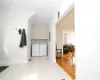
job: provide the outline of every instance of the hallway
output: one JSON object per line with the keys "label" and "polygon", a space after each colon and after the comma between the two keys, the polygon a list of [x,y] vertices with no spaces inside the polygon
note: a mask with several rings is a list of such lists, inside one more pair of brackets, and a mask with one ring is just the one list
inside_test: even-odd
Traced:
{"label": "hallway", "polygon": [[26,64],[12,65],[7,69],[3,72],[1,73],[0,74],[0,80],[63,80],[61,79],[69,80],[73,80],[68,76],[70,75],[68,75],[55,63],[51,62],[48,58],[49,57],[33,57],[31,62],[29,62]]}

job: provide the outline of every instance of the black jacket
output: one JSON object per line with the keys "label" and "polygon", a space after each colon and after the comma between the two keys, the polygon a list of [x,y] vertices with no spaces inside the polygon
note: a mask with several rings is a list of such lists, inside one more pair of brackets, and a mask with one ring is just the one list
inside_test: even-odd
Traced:
{"label": "black jacket", "polygon": [[22,47],[27,45],[27,42],[25,29],[22,30],[22,31],[20,44],[19,47]]}

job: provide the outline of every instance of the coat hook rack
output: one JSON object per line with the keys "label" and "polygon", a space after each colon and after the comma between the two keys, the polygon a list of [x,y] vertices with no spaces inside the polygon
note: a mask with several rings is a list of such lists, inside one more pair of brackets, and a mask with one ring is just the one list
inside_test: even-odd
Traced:
{"label": "coat hook rack", "polygon": [[16,28],[15,30],[20,30]]}

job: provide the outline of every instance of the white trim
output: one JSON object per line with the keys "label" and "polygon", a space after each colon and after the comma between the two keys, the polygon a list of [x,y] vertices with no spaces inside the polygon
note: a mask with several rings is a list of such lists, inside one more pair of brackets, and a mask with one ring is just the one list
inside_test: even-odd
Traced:
{"label": "white trim", "polygon": [[62,31],[62,57],[63,55],[63,39],[65,32],[67,34],[69,32],[66,32]]}
{"label": "white trim", "polygon": [[62,47],[62,57],[63,55],[63,41],[64,33],[62,31],[62,43],[61,41],[62,45],[61,44]]}

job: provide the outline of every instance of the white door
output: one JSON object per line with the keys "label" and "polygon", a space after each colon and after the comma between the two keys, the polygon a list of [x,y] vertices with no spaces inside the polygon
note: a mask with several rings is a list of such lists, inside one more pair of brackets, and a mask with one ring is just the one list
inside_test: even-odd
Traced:
{"label": "white door", "polygon": [[39,43],[33,43],[32,46],[32,56],[39,56]]}
{"label": "white door", "polygon": [[47,55],[47,44],[45,43],[40,43],[40,56],[44,56]]}

